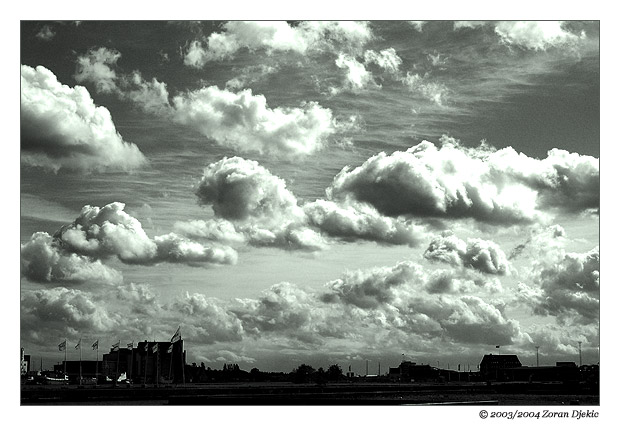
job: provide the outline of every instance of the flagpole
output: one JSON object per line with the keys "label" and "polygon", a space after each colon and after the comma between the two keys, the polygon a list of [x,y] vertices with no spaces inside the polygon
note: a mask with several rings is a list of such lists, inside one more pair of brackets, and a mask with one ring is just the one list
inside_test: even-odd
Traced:
{"label": "flagpole", "polygon": [[[66,366],[67,358],[67,341],[65,337],[65,348],[64,346],[65,351],[64,368],[64,376],[66,376],[67,364]],[[63,381],[65,378],[66,377],[63,377]]]}
{"label": "flagpole", "polygon": [[97,338],[96,355],[96,367],[95,382],[95,386],[97,386],[98,382],[98,340]]}
{"label": "flagpole", "polygon": [[116,369],[116,373],[114,385],[116,388],[118,381],[118,373],[120,358],[120,341],[119,339],[117,349],[118,351],[117,356]]}
{"label": "flagpole", "polygon": [[146,342],[145,343],[146,357],[144,369],[144,386],[146,386],[147,369],[148,363],[148,341]]}
{"label": "flagpole", "polygon": [[159,387],[159,352],[158,343],[156,343],[157,351],[156,350],[157,355],[156,362],[156,387]]}
{"label": "flagpole", "polygon": [[133,344],[134,342],[132,340],[131,347],[131,363],[130,365],[131,369],[131,373],[129,377],[129,379],[132,379],[133,373]]}
{"label": "flagpole", "polygon": [[79,341],[80,349],[80,362],[79,367],[80,381],[80,385],[82,385],[82,352],[81,337]]}
{"label": "flagpole", "polygon": [[169,378],[171,385],[172,383],[172,369],[173,351],[173,343],[171,343],[171,346],[172,350],[170,353],[171,357],[170,358],[169,373],[168,380]]}

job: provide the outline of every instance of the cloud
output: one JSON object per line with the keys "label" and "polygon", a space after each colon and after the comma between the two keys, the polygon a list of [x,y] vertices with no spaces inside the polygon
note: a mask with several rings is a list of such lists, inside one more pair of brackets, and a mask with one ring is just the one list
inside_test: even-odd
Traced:
{"label": "cloud", "polygon": [[[370,86],[376,86],[371,72],[367,71],[364,64],[357,61],[354,57],[347,55],[341,53],[335,61],[337,67],[346,70],[345,88],[354,91],[359,91]],[[337,93],[339,89],[333,89],[331,93]]]}
{"label": "cloud", "polygon": [[544,51],[550,48],[573,48],[581,40],[585,39],[585,33],[576,34],[569,31],[565,28],[563,21],[499,21],[495,22],[479,21],[455,21],[454,28],[456,30],[463,28],[478,28],[487,26],[493,27],[494,31],[499,37],[501,43],[511,46],[516,46],[525,49],[540,51]]}
{"label": "cloud", "polygon": [[44,25],[36,35],[37,38],[44,41],[48,41],[52,40],[55,36],[56,34],[53,30],[49,25]]}
{"label": "cloud", "polygon": [[170,309],[183,316],[183,335],[199,343],[230,342],[241,341],[244,333],[242,321],[229,311],[225,303],[218,299],[209,298],[202,294],[196,293],[192,294],[186,293],[184,297],[175,300]]}
{"label": "cloud", "polygon": [[195,40],[191,42],[187,51],[184,56],[185,65],[196,68],[202,68],[207,62],[231,59],[241,48],[246,48],[252,52],[258,50],[264,50],[269,54],[276,52],[295,52],[300,54],[327,49],[352,49],[359,48],[373,37],[368,23],[363,22],[343,21],[320,21],[302,22],[294,26],[282,21],[278,22],[268,21],[231,21],[222,25],[223,31],[210,34],[205,40]]}
{"label": "cloud", "polygon": [[246,87],[255,82],[259,81],[269,75],[276,73],[279,69],[279,65],[272,65],[261,64],[257,65],[253,65],[245,67],[238,72],[238,75],[226,82],[225,87],[228,90],[233,91],[245,88]]}
{"label": "cloud", "polygon": [[286,187],[285,180],[273,175],[256,161],[248,160],[238,157],[223,159],[206,167],[203,176],[196,190],[196,194],[200,204],[211,206],[216,216],[230,220],[251,220],[273,222],[290,217],[296,220],[303,217],[303,212],[297,204],[297,199]]}
{"label": "cloud", "polygon": [[493,242],[476,238],[470,238],[466,242],[458,238],[450,231],[445,231],[442,235],[433,239],[424,254],[424,257],[429,260],[445,262],[457,266],[462,266],[474,269],[487,274],[505,275],[508,271],[509,263],[504,253],[498,245]]}
{"label": "cloud", "polygon": [[111,93],[118,90],[116,82],[118,78],[113,68],[121,57],[121,53],[113,49],[109,49],[105,47],[99,47],[98,49],[92,48],[84,55],[79,56],[77,60],[77,68],[74,77],[78,83],[89,82],[94,83],[97,91],[101,93]]}
{"label": "cloud", "polygon": [[326,284],[328,291],[321,296],[322,301],[329,303],[339,302],[346,304],[352,304],[363,309],[369,309],[376,308],[383,304],[392,303],[396,297],[392,289],[416,280],[421,281],[423,274],[420,266],[410,262],[402,262],[393,267],[376,268],[364,271],[361,270],[345,273],[342,278]]}
{"label": "cloud", "polygon": [[557,262],[549,263],[543,262],[533,279],[533,285],[519,283],[518,294],[519,299],[532,308],[535,314],[544,316],[549,315],[555,316],[559,324],[569,324],[574,323],[589,324],[598,323],[600,308],[600,271],[599,248],[597,247],[587,253],[567,253]]}
{"label": "cloud", "polygon": [[219,247],[210,247],[194,241],[179,236],[173,233],[161,236],[156,236],[153,240],[157,247],[157,254],[153,262],[158,262],[162,261],[176,263],[183,263],[191,265],[199,265],[203,263],[228,264],[236,264],[238,256],[236,251],[230,247],[225,246]]}
{"label": "cloud", "polygon": [[562,246],[566,236],[566,232],[561,226],[556,224],[543,229],[535,228],[530,231],[530,235],[527,240],[519,244],[513,248],[508,259],[511,260],[521,256],[524,251],[528,251],[533,252],[532,257],[544,258],[545,253],[552,253],[555,255]]}
{"label": "cloud", "polygon": [[[238,233],[245,235],[246,240],[255,245],[277,246],[289,249],[316,250],[325,248],[325,243],[319,234],[307,228],[303,209],[298,206],[296,197],[287,189],[285,182],[254,161],[236,157],[223,159],[208,166],[204,171],[203,176],[196,189],[199,205],[210,205],[219,223],[196,223],[192,226],[185,225],[184,228],[194,228],[194,232],[231,239],[238,239]],[[220,220],[232,221],[233,228]]]}
{"label": "cloud", "polygon": [[47,168],[56,171],[62,168],[84,171],[107,169],[131,170],[142,165],[147,161],[136,145],[125,142],[116,130],[109,111],[103,107],[97,107],[84,87],[78,86],[71,88],[60,83],[52,72],[41,66],[33,68],[22,64],[21,69],[21,102],[20,106],[21,120],[20,124],[21,136],[21,160],[29,165]]}
{"label": "cloud", "polygon": [[418,74],[412,74],[408,71],[404,77],[401,77],[401,81],[410,91],[419,93],[421,95],[426,99],[433,102],[438,105],[444,105],[448,94],[449,90],[444,84],[431,81],[428,81],[428,75],[421,76]]}
{"label": "cloud", "polygon": [[149,265],[162,262],[183,263],[191,265],[202,263],[235,264],[237,259],[237,253],[230,247],[207,246],[172,233],[150,239],[139,221],[125,212],[123,203],[113,202],[101,208],[94,206],[84,206],[80,215],[73,223],[63,226],[53,237],[65,250],[96,258],[117,257],[124,263]]}
{"label": "cloud", "polygon": [[42,323],[47,331],[67,332],[73,335],[78,331],[87,330],[91,332],[112,332],[118,324],[115,318],[110,315],[107,310],[91,300],[89,293],[74,289],[61,288],[57,288],[22,292],[20,303],[21,311],[21,323],[22,329],[30,329],[34,330],[41,329]]}
{"label": "cloud", "polygon": [[374,207],[360,203],[336,203],[331,201],[319,200],[300,206],[295,195],[288,190],[285,182],[254,161],[236,157],[223,159],[208,166],[196,189],[199,204],[211,207],[216,218],[208,221],[194,221],[175,224],[175,228],[185,235],[213,240],[240,244],[245,242],[258,246],[274,246],[292,250],[316,251],[326,249],[328,242],[323,237],[328,236],[347,241],[367,240],[387,244],[406,244],[412,247],[418,245],[425,234],[422,228],[407,220],[382,216]]}
{"label": "cloud", "polygon": [[426,21],[406,21],[415,28],[418,32],[422,32],[423,28],[423,26],[428,22]]}
{"label": "cloud", "polygon": [[410,221],[383,216],[373,207],[363,203],[339,204],[326,200],[317,200],[303,206],[309,224],[318,228],[324,233],[345,240],[355,240],[362,239],[387,244],[405,244],[411,247],[417,246],[425,236],[424,230]]}
{"label": "cloud", "polygon": [[386,71],[393,73],[397,73],[401,64],[402,64],[402,59],[396,54],[396,50],[393,48],[389,48],[381,51],[377,53],[373,50],[368,50],[364,52],[364,61],[366,64],[370,64],[374,63]]}
{"label": "cloud", "polygon": [[463,148],[453,139],[443,138],[441,147],[437,148],[430,142],[424,141],[404,152],[396,151],[390,155],[380,153],[368,159],[364,164],[355,168],[345,167],[334,179],[327,191],[331,198],[337,200],[353,199],[371,204],[380,212],[389,216],[410,215],[421,217],[473,218],[481,222],[493,224],[507,224],[532,223],[542,220],[551,208],[575,213],[599,205],[597,159],[560,150],[550,151],[546,159],[538,160],[516,153],[511,147],[496,151],[484,145],[477,148]]}
{"label": "cloud", "polygon": [[82,255],[64,251],[61,246],[48,234],[44,232],[36,232],[27,243],[21,245],[20,253],[21,275],[32,281],[71,284],[97,283],[112,284],[122,282],[122,276],[120,272],[106,266],[99,261]]}
{"label": "cloud", "polygon": [[495,32],[500,36],[502,43],[509,45],[514,45],[528,49],[535,50],[545,50],[552,47],[574,46],[577,42],[585,37],[585,33],[577,35],[568,31],[563,27],[563,21],[503,21],[495,24]]}
{"label": "cloud", "polygon": [[255,152],[294,156],[311,154],[321,149],[327,137],[335,131],[331,110],[322,107],[314,102],[304,103],[298,108],[269,108],[263,95],[253,95],[250,89],[243,90],[237,93],[218,89],[215,85],[194,91],[184,93],[173,98],[173,108],[172,113],[174,121],[192,127],[205,136],[220,145],[230,147],[242,152]]}
{"label": "cloud", "polygon": [[129,77],[124,77],[122,82],[123,90],[121,93],[121,98],[128,99],[135,104],[141,107],[144,111],[155,114],[164,115],[168,113],[170,108],[169,99],[169,95],[166,83],[160,82],[154,77],[149,81],[144,80],[142,76],[138,71],[134,71]]}

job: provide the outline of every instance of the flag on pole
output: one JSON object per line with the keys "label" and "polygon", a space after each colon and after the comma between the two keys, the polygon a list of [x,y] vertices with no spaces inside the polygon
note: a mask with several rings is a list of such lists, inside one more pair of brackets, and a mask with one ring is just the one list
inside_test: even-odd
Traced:
{"label": "flag on pole", "polygon": [[79,347],[80,349],[81,341],[81,337],[75,347],[76,351]]}
{"label": "flag on pole", "polygon": [[173,344],[171,343],[168,348],[167,353],[172,353],[173,349]]}
{"label": "flag on pole", "polygon": [[152,348],[152,352],[155,353],[157,352],[158,348],[158,344],[156,343]]}
{"label": "flag on pole", "polygon": [[127,348],[129,349],[133,349],[133,340],[132,342],[127,344]]}
{"label": "flag on pole", "polygon": [[119,342],[116,343],[112,345],[112,351],[118,351],[120,346],[120,339]]}
{"label": "flag on pole", "polygon": [[180,340],[181,338],[180,329],[180,325],[177,330],[172,337],[171,340],[172,343],[176,343],[175,342]]}
{"label": "flag on pole", "polygon": [[59,352],[60,351],[61,351],[65,350],[66,346],[66,340],[64,341],[58,345]]}
{"label": "flag on pole", "polygon": [[92,350],[98,349],[98,343],[99,343],[97,339],[92,345]]}

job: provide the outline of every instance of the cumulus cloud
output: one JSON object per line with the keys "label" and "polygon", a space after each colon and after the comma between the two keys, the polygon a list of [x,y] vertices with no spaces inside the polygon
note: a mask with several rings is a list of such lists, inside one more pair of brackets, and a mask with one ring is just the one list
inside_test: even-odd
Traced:
{"label": "cumulus cloud", "polygon": [[176,122],[190,126],[220,145],[231,147],[242,152],[257,152],[274,154],[305,155],[321,150],[327,137],[335,131],[331,110],[322,107],[314,102],[306,103],[297,108],[270,108],[264,96],[260,95],[253,95],[250,89],[243,90],[237,93],[219,89],[215,85],[179,95],[173,97],[173,118]]}
{"label": "cumulus cloud", "polygon": [[64,168],[86,171],[110,168],[129,170],[140,166],[147,161],[136,145],[125,142],[116,130],[109,111],[103,107],[97,107],[84,87],[78,86],[71,88],[60,83],[52,72],[41,66],[33,68],[22,64],[21,71],[21,158],[25,164],[57,170]]}
{"label": "cumulus cloud", "polygon": [[[271,245],[294,249],[317,250],[325,247],[325,243],[319,234],[307,228],[303,209],[298,205],[296,197],[289,191],[284,180],[274,175],[254,161],[234,157],[223,159],[208,166],[205,170],[203,176],[196,189],[196,194],[200,204],[210,206],[217,218],[233,222],[234,229],[222,221],[213,229],[214,224],[193,223],[194,232],[202,232],[206,235],[220,235],[226,238],[237,238],[241,232],[249,242],[256,245]],[[187,229],[193,226],[183,225]]]}
{"label": "cumulus cloud", "polygon": [[426,21],[406,21],[415,28],[418,32],[422,32],[424,25],[428,22]]}
{"label": "cumulus cloud", "polygon": [[59,243],[45,232],[36,232],[27,243],[21,245],[20,255],[21,275],[33,281],[70,284],[97,283],[114,284],[122,281],[121,273],[104,265],[98,260],[92,259],[86,256],[64,251]]}
{"label": "cumulus cloud", "polygon": [[[540,160],[527,157],[509,148],[496,151],[484,145],[477,148],[463,148],[453,139],[443,138],[439,149],[429,142],[424,141],[404,152],[396,151],[390,155],[379,153],[357,168],[345,167],[335,178],[328,190],[328,195],[334,199],[353,199],[369,203],[382,213],[390,216],[409,215],[424,217],[474,218],[479,221],[494,224],[532,223],[541,220],[550,208],[573,212],[598,206],[599,201],[597,160],[591,157],[568,153],[564,151],[550,152],[546,159]],[[562,162],[566,158],[570,158],[570,162]]]}
{"label": "cumulus cloud", "polygon": [[346,204],[340,204],[327,200],[315,200],[317,201],[305,204],[303,208],[309,224],[316,227],[328,235],[346,240],[354,240],[361,239],[396,245],[405,244],[411,247],[417,246],[425,236],[424,230],[410,221],[383,216],[376,209],[369,205],[360,203]]}
{"label": "cumulus cloud", "polygon": [[256,161],[248,160],[238,157],[223,159],[206,167],[203,176],[195,192],[201,205],[210,205],[217,216],[231,220],[244,220],[251,218],[261,221],[278,221],[283,217],[301,218],[304,214],[297,204],[297,199],[287,188],[284,180],[273,175]]}
{"label": "cumulus cloud", "polygon": [[91,300],[89,293],[74,289],[61,288],[57,288],[22,292],[20,304],[22,328],[38,329],[41,324],[45,324],[45,328],[61,331],[65,331],[72,334],[79,330],[89,330],[89,332],[109,332],[115,329],[117,322],[114,317],[109,314],[106,309]]}
{"label": "cumulus cloud", "polygon": [[383,216],[373,207],[365,203],[347,202],[339,203],[320,199],[300,206],[294,194],[288,190],[285,182],[254,161],[235,157],[223,159],[208,166],[196,189],[199,204],[211,207],[215,215],[215,219],[176,223],[175,228],[184,235],[239,244],[246,243],[258,246],[274,246],[292,250],[302,250],[313,251],[325,249],[329,244],[325,237],[331,237],[346,241],[368,240],[384,244],[405,244],[413,247],[419,244],[425,233],[423,228],[408,220]]}
{"label": "cumulus cloud", "polygon": [[598,322],[600,307],[600,271],[599,248],[597,247],[587,253],[566,253],[559,262],[549,263],[543,263],[533,279],[533,285],[519,284],[519,296],[520,300],[530,306],[535,314],[555,316],[559,323],[576,323],[589,324]]}
{"label": "cumulus cloud", "polygon": [[441,235],[433,239],[424,254],[426,259],[448,263],[457,266],[469,267],[488,274],[505,275],[508,271],[509,264],[505,254],[498,245],[493,242],[476,238],[470,238],[466,242],[458,238],[450,231],[446,231]]}
{"label": "cumulus cloud", "polygon": [[285,22],[259,21],[250,22],[246,21],[234,21],[223,24],[223,31],[210,34],[205,40],[195,40],[191,42],[184,56],[185,65],[196,68],[201,68],[209,61],[219,61],[232,58],[241,48],[246,48],[251,51],[264,50],[269,54],[278,51],[289,51],[303,54],[309,51],[328,49],[334,46],[340,49],[352,49],[359,48],[372,38],[372,33],[368,24],[364,22],[315,21],[303,22],[293,26]]}
{"label": "cumulus cloud", "polygon": [[192,265],[202,263],[233,264],[237,259],[237,253],[230,247],[207,246],[172,233],[151,239],[146,233],[139,221],[124,211],[125,205],[116,201],[101,208],[96,206],[84,206],[80,215],[73,223],[64,226],[53,236],[65,250],[96,258],[115,256],[125,263],[134,264],[151,264],[163,262],[185,263]]}
{"label": "cumulus cloud", "polygon": [[196,293],[192,294],[186,293],[184,297],[176,299],[170,308],[177,312],[182,314],[184,319],[183,335],[197,342],[204,343],[224,342],[241,341],[244,334],[242,322],[238,317],[233,314],[221,300],[206,297],[202,294]]}
{"label": "cumulus cloud", "polygon": [[331,282],[327,284],[328,291],[322,295],[322,301],[329,303],[340,302],[357,306],[364,309],[373,308],[393,302],[396,296],[391,289],[416,280],[422,281],[422,271],[419,266],[411,262],[402,262],[393,267],[376,268],[364,271],[359,270],[346,273],[342,278]]}

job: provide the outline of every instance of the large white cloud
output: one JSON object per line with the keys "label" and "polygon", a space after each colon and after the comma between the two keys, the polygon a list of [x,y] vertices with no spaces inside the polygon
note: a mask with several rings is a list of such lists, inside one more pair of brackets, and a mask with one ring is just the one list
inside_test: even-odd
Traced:
{"label": "large white cloud", "polygon": [[235,263],[237,259],[237,253],[231,247],[221,246],[205,245],[171,233],[166,235],[156,236],[153,240],[147,235],[139,221],[124,211],[125,205],[116,201],[101,208],[96,206],[84,206],[80,215],[73,223],[63,226],[54,236],[57,242],[64,250],[96,258],[102,258],[116,256],[123,262],[133,264],[151,264],[163,262],[185,263],[192,265],[202,263],[231,264]]}
{"label": "large white cloud", "polygon": [[64,168],[88,171],[110,168],[129,170],[140,166],[147,161],[136,145],[125,142],[116,130],[109,111],[104,107],[95,105],[89,93],[84,87],[78,86],[71,88],[60,83],[52,72],[41,66],[34,68],[22,64],[21,69],[21,158],[24,163],[56,170]]}
{"label": "large white cloud", "polygon": [[121,273],[104,265],[98,260],[66,251],[48,234],[44,232],[36,232],[27,243],[21,245],[20,255],[21,275],[32,281],[71,284],[95,283],[114,284],[122,281]]}
{"label": "large white cloud", "polygon": [[[285,182],[254,161],[236,157],[223,159],[208,166],[204,171],[203,176],[195,191],[201,205],[210,205],[219,221],[219,225],[198,222],[191,225],[177,225],[195,235],[202,233],[206,236],[220,236],[225,239],[237,239],[239,233],[245,235],[246,240],[255,245],[271,245],[294,249],[316,250],[324,248],[325,242],[317,233],[306,226],[304,211],[297,203],[297,199],[288,189]],[[234,229],[222,223],[221,218],[234,223]]]}
{"label": "large white cloud", "polygon": [[327,248],[326,236],[348,241],[366,240],[386,244],[415,246],[426,236],[423,228],[408,220],[383,216],[373,207],[364,203],[349,202],[337,203],[320,199],[300,206],[294,194],[287,189],[285,182],[254,161],[236,157],[226,158],[209,165],[195,191],[200,204],[211,206],[216,219],[176,223],[175,229],[187,236],[225,242],[272,246],[313,251]]}
{"label": "large white cloud", "polygon": [[574,212],[599,207],[598,164],[596,159],[560,150],[550,151],[546,159],[540,160],[527,157],[509,148],[495,151],[483,145],[478,148],[465,148],[449,138],[443,138],[441,148],[435,147],[432,143],[425,141],[405,151],[396,151],[390,155],[379,153],[357,168],[345,167],[335,178],[327,192],[334,200],[351,198],[371,204],[384,214],[392,216],[409,215],[429,217],[473,218],[479,221],[494,224],[531,223],[540,220],[545,212],[551,208]]}
{"label": "large white cloud", "polygon": [[505,254],[497,244],[491,241],[474,238],[467,239],[467,242],[461,240],[449,231],[445,231],[442,235],[437,237],[432,240],[424,254],[425,259],[444,262],[458,266],[463,266],[475,269],[488,274],[505,275],[508,271],[509,264]]}
{"label": "large white cloud", "polygon": [[264,96],[260,95],[253,95],[249,88],[236,93],[210,86],[194,91],[187,92],[173,97],[173,105],[172,114],[175,121],[193,128],[220,145],[230,147],[242,152],[255,152],[290,155],[305,155],[313,153],[322,148],[328,136],[335,131],[331,110],[322,107],[313,101],[294,108],[270,108]]}
{"label": "large white cloud", "polygon": [[184,58],[185,65],[201,69],[208,61],[218,61],[232,58],[241,48],[246,48],[252,51],[263,49],[269,54],[276,51],[290,51],[303,54],[310,50],[329,49],[335,46],[340,49],[358,49],[372,38],[372,33],[368,24],[364,22],[314,21],[300,23],[294,26],[282,21],[277,22],[269,21],[233,21],[223,24],[223,32],[215,32],[203,41],[195,40],[191,42]]}

